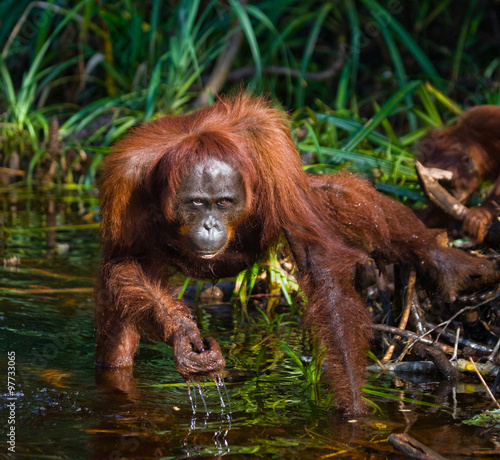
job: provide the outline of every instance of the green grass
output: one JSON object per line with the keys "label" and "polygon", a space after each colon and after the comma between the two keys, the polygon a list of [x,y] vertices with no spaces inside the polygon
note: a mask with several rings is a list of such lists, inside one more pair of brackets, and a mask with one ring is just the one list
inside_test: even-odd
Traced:
{"label": "green grass", "polygon": [[[3,147],[2,166],[6,165],[12,152],[20,152],[29,179],[45,155],[44,146],[50,117],[56,113],[61,122],[60,138],[65,150],[84,149],[90,157],[84,174],[59,178],[63,182],[75,180],[88,184],[93,182],[98,165],[109,146],[133,124],[167,113],[179,113],[190,109],[235,34],[243,33],[242,44],[228,70],[246,69],[241,80],[232,80],[230,72],[221,90],[242,86],[268,93],[289,108],[315,113],[304,125],[310,135],[305,145],[313,143],[319,164],[316,170],[333,158],[338,162],[361,164],[352,154],[384,157],[403,168],[393,168],[391,182],[413,180],[406,169],[408,151],[429,126],[439,125],[448,111],[456,115],[469,101],[499,103],[500,89],[492,83],[499,80],[500,63],[493,38],[488,41],[487,19],[492,7],[474,2],[461,7],[446,2],[436,6],[421,2],[394,7],[392,3],[372,0],[323,2],[290,0],[243,3],[238,0],[201,2],[184,0],[170,5],[154,0],[149,4],[128,0],[116,3],[78,2],[71,10],[51,3],[6,0],[0,7],[5,19],[0,36],[0,105],[5,113],[0,132]],[[341,46],[345,46],[344,66],[325,80],[316,80],[309,75],[324,71],[338,57]],[[439,44],[432,34],[455,23],[461,24],[457,30],[452,30]],[[325,119],[333,125],[327,141],[317,133],[325,129]],[[462,82],[465,76],[476,86],[467,93]],[[343,150],[343,155],[325,149]],[[367,159],[364,169],[374,164]]]}

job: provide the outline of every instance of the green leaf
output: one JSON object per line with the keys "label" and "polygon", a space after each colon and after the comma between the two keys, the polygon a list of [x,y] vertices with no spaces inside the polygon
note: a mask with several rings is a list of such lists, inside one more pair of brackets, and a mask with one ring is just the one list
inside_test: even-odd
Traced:
{"label": "green leaf", "polygon": [[257,79],[257,91],[260,91],[262,75],[262,61],[256,35],[246,10],[237,0],[228,0],[231,6],[240,21],[243,30],[247,39],[254,61],[256,68],[255,75]]}
{"label": "green leaf", "polygon": [[[371,168],[376,168],[390,174],[393,170],[395,165],[392,161],[382,159],[360,153],[339,149],[325,147],[321,147],[321,150],[324,155],[337,159],[341,159],[347,161],[351,161],[364,167]],[[414,168],[402,165],[399,168],[400,173],[410,178],[416,178],[416,174]],[[315,147],[302,143],[298,146],[300,150],[309,151]]]}
{"label": "green leaf", "polygon": [[392,29],[403,46],[407,48],[419,64],[426,75],[437,84],[440,84],[441,78],[436,69],[430,60],[413,38],[397,20],[397,19],[378,3],[374,0],[361,0],[370,11],[373,17],[377,18],[379,21],[383,18],[388,18],[385,22],[384,26]]}
{"label": "green leaf", "polygon": [[391,114],[394,109],[400,102],[403,99],[417,88],[421,81],[412,81],[400,89],[392,96],[389,99],[381,108],[363,127],[348,138],[343,145],[342,148],[348,151],[353,149],[357,146],[386,118]]}
{"label": "green leaf", "polygon": [[297,366],[300,370],[304,377],[308,376],[307,375],[306,369],[300,358],[287,344],[283,342],[279,342],[278,347],[295,362]]}

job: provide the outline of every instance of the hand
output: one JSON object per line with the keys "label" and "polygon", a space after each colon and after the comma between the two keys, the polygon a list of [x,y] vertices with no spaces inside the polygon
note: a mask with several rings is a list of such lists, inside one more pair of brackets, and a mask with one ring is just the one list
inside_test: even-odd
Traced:
{"label": "hand", "polygon": [[487,207],[481,206],[477,206],[479,207],[474,207],[468,210],[463,222],[463,228],[466,234],[479,242],[483,241],[488,229],[489,225],[493,218],[493,214]]}
{"label": "hand", "polygon": [[202,377],[214,378],[216,374],[220,374],[223,370],[225,366],[225,361],[218,344],[213,338],[209,337],[202,341],[198,330],[191,330],[189,334],[177,334],[174,338],[174,344],[175,364],[178,371],[185,380],[196,380]]}

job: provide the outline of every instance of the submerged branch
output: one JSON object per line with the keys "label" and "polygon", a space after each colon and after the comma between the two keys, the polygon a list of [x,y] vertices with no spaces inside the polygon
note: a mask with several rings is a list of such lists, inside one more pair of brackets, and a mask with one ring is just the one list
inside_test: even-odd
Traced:
{"label": "submerged branch", "polygon": [[[408,362],[388,363],[383,363],[383,370],[386,372],[398,372],[421,373],[425,374],[432,373],[438,370],[437,366],[432,361],[406,361]],[[494,378],[499,371],[500,367],[488,362],[486,363],[476,363],[476,366],[479,372],[484,376]],[[455,362],[450,362],[451,365],[461,373],[475,373],[474,367],[468,359],[459,359]],[[378,364],[368,366],[367,371],[378,373],[382,370]]]}

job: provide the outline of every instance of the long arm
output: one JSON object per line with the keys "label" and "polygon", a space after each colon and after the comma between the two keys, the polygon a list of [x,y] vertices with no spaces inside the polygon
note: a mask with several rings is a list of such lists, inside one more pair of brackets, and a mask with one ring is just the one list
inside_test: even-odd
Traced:
{"label": "long arm", "polygon": [[215,341],[211,340],[205,344],[186,304],[174,298],[171,290],[162,279],[161,267],[153,265],[144,267],[135,259],[119,259],[103,263],[95,290],[95,317],[97,329],[97,364],[108,367],[124,367],[133,365],[134,354],[137,350],[141,333],[145,333],[151,338],[164,341],[174,347],[176,366],[181,375],[187,379],[219,372],[224,368],[225,362]]}
{"label": "long arm", "polygon": [[494,282],[499,276],[494,264],[486,259],[472,256],[465,252],[440,244],[437,236],[439,231],[428,229],[414,214],[410,209],[401,203],[379,193],[368,183],[352,175],[344,174],[336,174],[329,176],[316,176],[309,178],[316,194],[320,197],[323,204],[324,214],[331,222],[329,232],[339,237],[350,247],[364,252],[367,256],[389,263],[411,262],[416,269],[420,280],[447,299],[452,301],[462,289],[467,287],[468,280],[478,278],[486,283]]}
{"label": "long arm", "polygon": [[363,413],[365,409],[361,394],[361,387],[363,383],[366,366],[366,356],[371,336],[370,320],[365,306],[352,284],[353,269],[360,256],[358,252],[347,247],[339,240],[335,241],[330,239],[330,247],[334,251],[326,252],[323,248],[296,239],[291,235],[287,235],[290,246],[299,269],[300,276],[299,283],[308,298],[308,306],[305,312],[305,324],[311,332],[316,348],[321,351],[326,361],[326,380],[331,383],[337,406],[346,414],[354,415]]}

